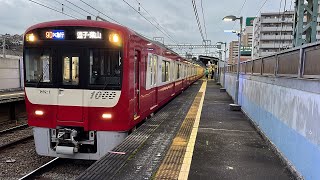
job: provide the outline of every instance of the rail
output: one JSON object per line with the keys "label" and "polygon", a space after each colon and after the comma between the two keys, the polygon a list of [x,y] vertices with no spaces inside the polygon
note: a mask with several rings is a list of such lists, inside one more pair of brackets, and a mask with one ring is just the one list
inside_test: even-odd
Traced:
{"label": "rail", "polygon": [[[264,76],[283,77],[301,78],[308,79],[320,79],[320,42],[316,42],[318,43],[313,43],[281,52],[276,54],[255,59],[247,61],[240,62],[240,74]],[[236,64],[232,65],[228,65],[226,68],[226,72],[231,73],[236,73],[237,69],[237,65]],[[224,68],[220,68],[221,72],[225,72]]]}

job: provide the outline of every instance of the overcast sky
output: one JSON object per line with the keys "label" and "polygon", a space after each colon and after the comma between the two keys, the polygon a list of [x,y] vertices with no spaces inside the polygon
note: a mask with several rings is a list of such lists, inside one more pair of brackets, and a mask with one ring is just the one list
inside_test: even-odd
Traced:
{"label": "overcast sky", "polygon": [[[146,9],[175,40],[180,43],[202,44],[202,40],[199,31],[193,9],[192,0],[126,0],[131,5],[138,10],[138,1],[141,3],[141,13],[153,22],[150,16],[142,8]],[[246,0],[245,5],[240,14],[241,7],[245,0],[202,0],[204,14],[206,25],[207,38],[214,43],[220,41],[229,42],[237,39],[236,35],[228,33],[224,33],[222,30],[239,29],[239,22],[234,27],[234,22],[223,22],[222,19],[225,15],[241,15],[245,17],[256,16],[260,8],[266,0]],[[65,19],[71,19],[69,17],[41,6],[27,0],[0,0],[0,34],[8,33],[11,34],[22,34],[30,26],[37,23],[54,20]],[[123,0],[83,0],[94,7],[126,26],[148,37],[160,36],[165,37],[165,43],[170,44],[174,43],[131,8]],[[84,16],[75,12],[68,8],[69,7],[80,12],[85,15],[89,14],[68,3],[66,0],[33,0],[35,1],[61,11],[63,2],[64,6],[64,12],[73,16],[84,19]],[[280,7],[280,2],[282,2],[281,9],[283,9],[286,1],[286,9],[289,9],[292,0],[267,0],[261,11],[264,12],[278,12]],[[107,20],[111,20],[86,5],[79,0],[68,0],[95,15],[99,15]],[[201,0],[196,0],[197,8],[204,35],[205,36],[201,6]]]}

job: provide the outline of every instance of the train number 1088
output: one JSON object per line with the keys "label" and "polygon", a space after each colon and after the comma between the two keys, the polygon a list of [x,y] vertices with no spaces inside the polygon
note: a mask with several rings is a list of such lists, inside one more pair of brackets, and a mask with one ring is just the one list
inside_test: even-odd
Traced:
{"label": "train number 1088", "polygon": [[101,98],[103,93],[100,91],[92,91],[91,94],[90,99],[100,99]]}

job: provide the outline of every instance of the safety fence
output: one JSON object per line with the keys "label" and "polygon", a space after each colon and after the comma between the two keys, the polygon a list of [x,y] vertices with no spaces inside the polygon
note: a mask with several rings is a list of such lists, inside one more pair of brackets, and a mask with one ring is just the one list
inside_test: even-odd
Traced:
{"label": "safety fence", "polygon": [[[310,44],[289,50],[284,51],[276,54],[260,58],[242,62],[240,64],[240,74],[256,75],[267,76],[282,77],[286,77],[307,78],[320,79],[320,43],[314,43]],[[228,65],[225,70],[229,73],[237,73],[237,64],[232,65]],[[220,72],[224,72],[224,67],[220,68]]]}

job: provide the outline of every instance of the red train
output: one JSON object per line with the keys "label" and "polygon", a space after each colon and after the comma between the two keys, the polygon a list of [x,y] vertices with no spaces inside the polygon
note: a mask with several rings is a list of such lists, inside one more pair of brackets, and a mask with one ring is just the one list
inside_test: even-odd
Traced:
{"label": "red train", "polygon": [[125,27],[106,22],[86,20],[65,20],[42,23],[32,26],[25,32],[24,43],[25,97],[29,125],[33,127],[36,150],[39,155],[81,159],[98,159],[122,141],[137,124],[178,94],[203,75],[203,67],[189,62],[161,44],[150,40]]}

